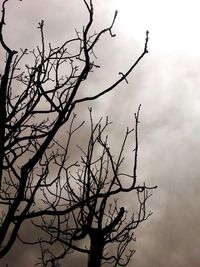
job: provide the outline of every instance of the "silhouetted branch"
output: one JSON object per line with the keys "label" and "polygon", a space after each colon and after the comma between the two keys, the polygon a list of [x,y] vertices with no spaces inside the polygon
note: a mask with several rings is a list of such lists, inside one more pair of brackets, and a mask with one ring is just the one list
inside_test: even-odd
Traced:
{"label": "silhouetted branch", "polygon": [[[81,32],[77,31],[75,38],[67,40],[58,47],[54,47],[50,44],[46,44],[43,20],[38,24],[41,40],[41,44],[31,51],[27,49],[22,49],[18,52],[9,47],[4,37],[6,8],[7,0],[3,0],[2,5],[2,13],[0,21],[0,44],[3,52],[2,61],[2,74],[0,78],[0,112],[1,116],[0,125],[0,208],[3,212],[0,218],[0,258],[4,257],[12,247],[17,237],[23,239],[19,235],[19,231],[24,221],[32,218],[34,227],[40,226],[43,231],[50,235],[51,243],[63,240],[59,233],[63,230],[57,227],[67,221],[65,248],[61,257],[68,253],[68,248],[85,251],[73,243],[75,239],[82,238],[89,234],[94,218],[99,219],[99,225],[102,224],[108,199],[122,192],[130,192],[137,188],[139,193],[144,193],[147,188],[136,185],[137,151],[137,130],[139,111],[136,115],[136,143],[133,175],[118,172],[123,161],[122,157],[126,140],[132,131],[127,130],[117,162],[115,162],[108,146],[108,139],[102,139],[102,134],[109,124],[108,119],[103,127],[100,120],[95,126],[91,116],[91,136],[87,151],[84,151],[81,162],[70,160],[70,153],[74,134],[82,127],[83,123],[75,124],[75,109],[79,103],[96,99],[116,88],[123,80],[127,81],[129,75],[147,52],[148,38],[148,32],[146,32],[145,47],[143,52],[124,74],[116,81],[93,96],[85,95],[78,97],[82,83],[90,76],[92,71],[99,67],[95,62],[96,56],[94,50],[97,43],[105,32],[112,37],[116,36],[112,32],[117,15],[116,11],[110,25],[96,33],[91,32],[94,16],[93,0],[84,1],[89,16],[88,21]],[[114,221],[110,220],[105,229],[114,229],[123,218],[122,208],[121,213],[117,211],[113,214]],[[95,154],[94,148],[98,144],[102,149],[102,155],[94,160]],[[125,186],[122,180],[122,176],[131,179],[131,186]],[[33,65],[23,63],[27,56],[33,58]],[[77,217],[74,229],[70,224],[70,220],[74,221]],[[111,180],[108,174],[111,168],[113,176]],[[71,46],[76,47],[73,52],[69,52]],[[58,257],[54,254],[53,260],[57,261]],[[35,242],[40,243],[45,241],[40,239]],[[101,203],[99,210],[95,209]],[[35,243],[34,239],[29,243]]]}
{"label": "silhouetted branch", "polygon": [[[67,221],[64,215],[58,212],[55,218],[59,218],[59,224],[56,220],[50,222],[47,218],[41,228],[49,235],[50,239],[66,247],[66,250],[70,248],[79,252],[89,254],[88,266],[100,266],[103,261],[111,263],[115,266],[126,266],[129,262],[134,254],[135,250],[129,248],[135,240],[133,231],[144,221],[148,219],[152,212],[147,212],[146,203],[150,196],[147,191],[157,187],[148,187],[144,184],[138,186],[136,173],[137,167],[137,158],[139,146],[138,141],[138,129],[140,105],[135,116],[135,129],[127,130],[117,157],[114,157],[108,143],[108,137],[104,132],[110,124],[107,118],[104,124],[100,118],[98,123],[94,124],[90,109],[91,133],[88,143],[87,150],[80,148],[82,154],[78,169],[75,173],[69,172],[66,176],[66,183],[64,187],[73,207],[78,203],[81,205],[76,210],[72,210]],[[125,158],[124,154],[127,152],[126,144],[128,139],[133,132],[135,137],[135,144],[133,166],[133,174],[129,173],[121,172]],[[129,212],[124,207],[118,208],[118,198],[124,192],[131,193],[131,198],[135,200],[133,205],[138,207],[136,212]],[[84,248],[76,243],[86,238],[89,237],[91,243]],[[66,229],[66,221],[71,222]],[[72,185],[76,182],[76,188]],[[60,256],[56,254],[56,260]],[[42,225],[37,225],[40,229]]]}

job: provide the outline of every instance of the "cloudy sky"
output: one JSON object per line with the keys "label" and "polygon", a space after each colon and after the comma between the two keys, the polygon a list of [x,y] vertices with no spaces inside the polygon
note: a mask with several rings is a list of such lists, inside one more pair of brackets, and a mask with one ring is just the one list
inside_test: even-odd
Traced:
{"label": "cloudy sky", "polygon": [[[154,193],[149,202],[149,208],[154,212],[153,216],[138,229],[137,233],[136,254],[129,266],[144,267],[200,267],[200,219],[199,208],[200,198],[199,194],[200,190],[200,78],[199,74],[200,68],[200,18],[199,14],[200,4],[198,0],[139,0],[94,0],[94,5],[96,17],[95,24],[97,30],[110,24],[115,10],[119,12],[114,28],[115,38],[104,36],[98,45],[96,52],[101,69],[93,74],[87,85],[96,90],[100,90],[116,79],[119,71],[124,72],[140,54],[143,49],[146,29],[150,31],[149,52],[128,79],[129,83],[125,83],[116,90],[92,104],[96,113],[100,115],[108,115],[114,123],[112,132],[113,142],[116,146],[125,126],[133,123],[133,115],[139,104],[142,104],[141,114],[139,164],[138,170],[140,179],[151,185],[158,185],[158,189]],[[87,22],[87,13],[82,0],[24,0],[20,2],[16,0],[8,0],[5,35],[11,47],[17,51],[20,47],[33,48],[39,41],[39,33],[36,25],[41,19],[45,20],[46,39],[56,45],[60,44],[65,40],[74,36],[74,28],[81,29],[83,24]],[[16,244],[13,249],[0,266],[4,267],[7,261],[9,267],[28,266],[33,262],[34,253],[30,248],[22,251]]]}

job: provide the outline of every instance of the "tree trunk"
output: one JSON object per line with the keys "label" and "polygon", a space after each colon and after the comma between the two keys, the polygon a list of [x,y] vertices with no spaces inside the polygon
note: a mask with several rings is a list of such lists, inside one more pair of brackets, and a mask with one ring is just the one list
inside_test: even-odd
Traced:
{"label": "tree trunk", "polygon": [[97,229],[92,229],[92,230],[90,234],[90,253],[88,261],[88,267],[99,267],[101,266],[102,256],[103,256],[104,240],[102,233],[102,231],[100,231]]}

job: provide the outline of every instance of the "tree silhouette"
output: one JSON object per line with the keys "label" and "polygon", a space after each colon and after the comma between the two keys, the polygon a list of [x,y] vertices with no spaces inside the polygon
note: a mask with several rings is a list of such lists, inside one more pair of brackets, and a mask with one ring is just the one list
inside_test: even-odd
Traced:
{"label": "tree silhouette", "polygon": [[[49,239],[40,240],[42,256],[42,266],[49,266],[50,262],[53,266],[59,266],[58,261],[73,250],[88,254],[88,267],[96,266],[98,267],[105,262],[114,266],[126,266],[129,262],[135,252],[132,244],[135,240],[134,231],[140,223],[146,220],[152,213],[146,209],[146,202],[151,195],[147,192],[156,187],[148,187],[144,184],[140,186],[137,181],[137,159],[139,146],[138,141],[139,107],[138,111],[135,115],[135,127],[130,130],[127,128],[122,144],[118,144],[119,150],[118,156],[113,156],[111,147],[109,145],[109,136],[104,133],[110,124],[107,118],[104,124],[101,119],[98,123],[94,124],[91,111],[90,109],[91,132],[86,150],[80,148],[82,155],[76,172],[66,169],[66,181],[63,187],[66,191],[65,195],[71,200],[72,206],[79,203],[84,199],[88,200],[81,205],[66,218],[65,216],[55,216],[54,220],[48,220],[43,216],[43,224],[34,224],[49,235]],[[127,142],[129,138],[134,139],[130,148],[134,153],[132,166],[132,170],[130,173],[123,171],[127,169],[125,158],[128,151]],[[119,209],[119,199],[123,193],[130,196],[132,204],[135,208],[136,212],[126,210],[122,205]],[[55,254],[49,249],[45,249],[43,243],[51,244],[58,243],[62,246],[62,250]],[[89,236],[89,245],[86,239],[80,245],[79,241],[84,239]],[[135,148],[132,148],[135,140]],[[70,223],[66,227],[66,221]],[[75,188],[74,181],[76,182]]]}
{"label": "tree silhouette", "polygon": [[[73,167],[78,167],[77,162],[69,164],[68,160],[69,147],[72,134],[78,130],[83,124],[73,127],[75,117],[74,113],[79,104],[96,99],[116,88],[121,82],[125,80],[147,52],[148,36],[146,31],[146,38],[143,52],[125,73],[121,73],[118,79],[109,86],[92,95],[80,96],[79,92],[85,80],[89,78],[92,72],[99,67],[95,62],[94,48],[104,33],[108,33],[112,37],[116,36],[111,32],[117,15],[116,11],[110,26],[96,33],[91,33],[91,27],[93,23],[94,10],[92,0],[84,0],[89,16],[88,22],[83,28],[81,33],[77,31],[75,37],[65,42],[58,47],[54,47],[50,44],[46,44],[44,36],[44,21],[40,22],[38,26],[41,37],[41,45],[32,51],[25,49],[18,51],[13,50],[7,43],[4,37],[6,9],[7,0],[3,0],[2,5],[2,13],[0,23],[0,42],[3,55],[1,59],[2,73],[0,77],[0,112],[1,116],[0,125],[0,207],[1,212],[0,223],[0,258],[4,257],[12,247],[24,222],[28,220],[36,219],[40,220],[42,225],[44,216],[54,219],[63,216],[71,218],[75,213],[82,217],[82,222],[77,226],[78,231],[85,231],[78,228],[87,221],[90,213],[86,216],[84,211],[87,206],[93,208],[94,203],[102,200],[107,197],[107,192],[92,192],[95,188],[87,189],[81,198],[77,198],[68,187],[68,196],[63,195],[66,191],[62,184],[63,174],[67,179],[67,172]],[[67,140],[60,140],[59,133],[68,127]],[[30,65],[23,62],[26,57],[32,57],[34,63]],[[100,143],[108,156],[109,156],[106,144]],[[72,53],[69,47],[78,47]],[[114,213],[118,217],[117,207]],[[73,230],[69,226],[69,231]],[[120,217],[119,221],[124,220]]]}

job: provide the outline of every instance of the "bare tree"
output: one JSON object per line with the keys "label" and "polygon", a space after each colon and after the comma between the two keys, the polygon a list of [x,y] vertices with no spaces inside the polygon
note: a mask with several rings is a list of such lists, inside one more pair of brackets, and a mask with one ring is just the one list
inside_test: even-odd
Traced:
{"label": "bare tree", "polygon": [[[53,263],[56,267],[59,259],[74,250],[88,254],[88,267],[94,266],[99,267],[105,262],[114,266],[126,266],[129,262],[135,252],[132,243],[135,241],[134,230],[153,213],[147,212],[146,203],[150,195],[148,191],[157,187],[148,187],[144,184],[138,184],[137,173],[138,141],[139,107],[138,111],[135,115],[135,128],[130,130],[127,128],[124,139],[119,147],[119,151],[118,156],[114,156],[109,145],[109,135],[105,135],[105,132],[110,123],[107,119],[104,124],[101,119],[98,123],[94,124],[90,109],[91,132],[88,144],[87,149],[80,148],[82,154],[80,162],[76,171],[66,169],[66,180],[63,187],[66,191],[65,195],[67,195],[73,205],[80,203],[82,199],[87,199],[77,210],[73,211],[67,219],[65,216],[55,216],[54,220],[47,220],[43,216],[43,224],[36,225],[48,234],[50,239],[40,240],[42,255],[42,266],[48,266]],[[119,207],[119,200],[124,193],[128,196],[137,212],[129,211],[123,206]],[[47,243],[51,244],[58,243],[64,248],[55,255],[50,249],[45,249],[43,243]],[[133,151],[132,165],[130,159],[127,163],[126,155],[129,150]],[[128,162],[132,167],[130,173],[126,172]],[[132,137],[132,146],[127,147],[127,142]],[[89,237],[89,242],[84,238]],[[75,180],[76,184],[74,188],[73,184]],[[71,223],[66,226],[66,222]],[[99,197],[92,198],[94,195]],[[81,245],[78,241],[82,240]]]}
{"label": "bare tree", "polygon": [[[131,64],[130,68],[108,87],[104,88],[94,95],[86,95],[82,97],[78,94],[84,81],[90,77],[92,71],[99,68],[95,63],[94,48],[103,35],[107,33],[114,37],[112,30],[117,14],[115,13],[110,26],[96,33],[91,33],[91,27],[93,23],[94,12],[92,0],[83,0],[88,11],[89,16],[88,23],[83,27],[82,32],[76,31],[75,38],[68,40],[55,49],[51,44],[46,44],[44,36],[44,21],[40,22],[38,26],[41,36],[41,45],[31,52],[24,48],[18,52],[9,47],[4,37],[6,6],[7,0],[3,0],[2,5],[2,13],[0,23],[0,43],[4,56],[1,60],[2,73],[0,77],[0,112],[1,116],[0,125],[0,228],[0,259],[8,253],[15,241],[24,221],[45,216],[51,217],[68,216],[76,210],[88,205],[92,207],[99,197],[103,197],[106,193],[92,195],[87,189],[81,199],[73,200],[68,196],[63,196],[62,182],[61,175],[72,167],[78,167],[76,162],[69,164],[68,158],[69,146],[72,131],[79,129],[81,124],[72,129],[76,107],[81,103],[94,100],[116,88],[121,82],[125,80],[147,52],[148,31],[146,35],[144,50],[135,62]],[[67,140],[59,140],[60,131],[69,127]],[[24,64],[25,58],[32,56],[33,64]],[[109,156],[106,144],[102,143],[105,151]],[[84,214],[83,220],[88,220]],[[71,51],[70,47],[77,48]],[[114,182],[119,182],[117,177]],[[53,194],[52,187],[56,190]],[[49,200],[49,196],[54,199]]]}

